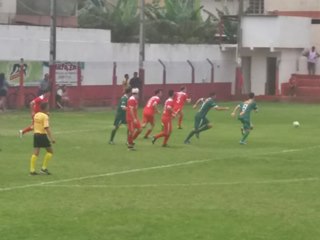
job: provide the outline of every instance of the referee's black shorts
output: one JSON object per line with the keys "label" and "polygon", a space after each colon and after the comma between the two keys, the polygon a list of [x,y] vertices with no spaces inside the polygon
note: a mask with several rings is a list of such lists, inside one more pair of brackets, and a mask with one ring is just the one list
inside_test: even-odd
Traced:
{"label": "referee's black shorts", "polygon": [[34,139],[33,144],[34,148],[46,148],[51,147],[51,144],[47,136],[47,134],[41,134],[37,133],[35,134],[34,135]]}

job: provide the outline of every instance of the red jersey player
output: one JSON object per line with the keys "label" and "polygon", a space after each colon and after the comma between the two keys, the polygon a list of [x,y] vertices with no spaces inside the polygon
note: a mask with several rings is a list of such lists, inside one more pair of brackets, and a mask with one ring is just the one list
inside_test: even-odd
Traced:
{"label": "red jersey player", "polygon": [[167,143],[172,131],[172,119],[175,115],[174,111],[173,110],[174,103],[173,98],[174,92],[173,90],[169,90],[169,97],[165,102],[163,111],[162,116],[162,120],[163,128],[162,132],[161,132],[153,137],[152,142],[154,144],[158,138],[163,137],[164,137],[164,140],[162,145],[163,147],[167,147]]}
{"label": "red jersey player", "polygon": [[185,86],[181,87],[179,92],[175,92],[174,95],[173,99],[174,101],[174,109],[173,109],[176,115],[179,115],[178,122],[178,129],[182,129],[183,111],[182,112],[185,102],[190,102],[191,100],[186,92],[186,91],[187,90]]}
{"label": "red jersey player", "polygon": [[148,123],[150,124],[150,128],[147,131],[144,136],[144,138],[148,138],[148,137],[152,131],[155,125],[155,119],[154,117],[155,113],[160,113],[160,112],[157,107],[160,102],[160,98],[162,95],[162,91],[163,90],[159,89],[155,91],[154,96],[151,97],[148,101],[144,108],[143,113],[143,117],[142,128],[145,128]]}
{"label": "red jersey player", "polygon": [[39,112],[40,112],[40,106],[42,102],[49,102],[50,92],[48,91],[37,97],[30,102],[30,108],[31,112],[32,124],[29,126],[23,129],[24,130],[19,130],[19,135],[21,139],[24,134],[33,130],[33,119],[35,114]]}
{"label": "red jersey player", "polygon": [[137,88],[133,88],[132,91],[132,95],[128,100],[127,105],[126,118],[128,130],[128,141],[127,139],[128,145],[128,150],[134,150],[134,141],[142,131],[140,122],[137,115],[138,105],[138,101],[139,89]]}

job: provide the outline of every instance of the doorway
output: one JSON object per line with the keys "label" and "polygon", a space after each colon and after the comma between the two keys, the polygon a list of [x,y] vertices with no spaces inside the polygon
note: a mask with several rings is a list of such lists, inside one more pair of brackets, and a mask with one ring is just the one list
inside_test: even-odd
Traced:
{"label": "doorway", "polygon": [[265,94],[268,95],[275,95],[276,93],[276,86],[277,62],[277,58],[275,57],[268,57],[267,60],[267,79],[265,89]]}
{"label": "doorway", "polygon": [[244,81],[243,84],[242,92],[243,94],[247,94],[251,92],[251,57],[242,57],[242,72]]}

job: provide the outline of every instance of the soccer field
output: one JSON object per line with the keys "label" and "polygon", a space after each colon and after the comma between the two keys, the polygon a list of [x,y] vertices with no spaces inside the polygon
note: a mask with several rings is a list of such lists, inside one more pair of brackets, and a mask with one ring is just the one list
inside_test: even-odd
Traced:
{"label": "soccer field", "polygon": [[[231,111],[210,111],[207,118],[214,124],[214,128],[200,134],[200,139],[193,138],[190,145],[184,145],[183,141],[193,126],[194,111],[189,105],[185,110],[184,126],[183,130],[174,129],[167,148],[161,147],[161,138],[153,146],[150,140],[139,138],[136,142],[136,151],[128,151],[126,147],[126,129],[123,125],[117,133],[114,146],[108,144],[115,112],[108,110],[73,112],[52,112],[50,116],[52,132],[56,139],[53,158],[49,165],[51,176],[29,176],[29,160],[32,153],[32,133],[19,140],[17,131],[30,123],[29,112],[11,112],[0,115],[0,215],[0,235],[2,240],[92,240],[96,239],[125,240],[258,240],[304,240],[319,239],[320,211],[319,190],[320,156],[320,110],[318,105],[312,105],[258,102],[259,112],[251,116],[255,127],[248,139],[248,145],[240,145],[240,123],[230,116]],[[39,170],[44,154],[43,150],[36,164]],[[292,127],[292,121],[299,121],[301,126],[297,128]],[[154,133],[161,131],[159,117]],[[220,104],[233,108],[235,103]]]}

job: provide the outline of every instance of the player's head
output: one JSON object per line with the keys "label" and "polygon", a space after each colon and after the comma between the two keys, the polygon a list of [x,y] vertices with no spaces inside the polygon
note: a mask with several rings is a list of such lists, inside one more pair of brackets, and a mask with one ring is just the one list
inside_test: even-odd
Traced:
{"label": "player's head", "polygon": [[138,75],[138,72],[134,72],[133,75],[135,77],[139,76]]}
{"label": "player's head", "polygon": [[251,91],[248,95],[249,99],[253,99],[255,96],[256,95],[252,92]]}
{"label": "player's head", "polygon": [[132,88],[131,92],[133,96],[138,97],[139,93],[139,89],[137,88]]}
{"label": "player's head", "polygon": [[125,94],[130,94],[132,90],[131,89],[130,87],[129,87],[125,89]]}
{"label": "player's head", "polygon": [[40,104],[40,108],[41,112],[47,112],[49,108],[49,103],[47,102],[41,102]]}
{"label": "player's head", "polygon": [[128,79],[129,77],[128,73],[127,75],[126,73],[124,76],[125,79]]}
{"label": "player's head", "polygon": [[51,93],[49,89],[48,91],[46,91],[43,93],[44,97],[48,98],[49,97]]}
{"label": "player's head", "polygon": [[315,46],[312,46],[311,50],[314,51],[315,51]]}
{"label": "player's head", "polygon": [[186,86],[182,86],[181,88],[180,86],[180,91],[182,91],[186,92]]}
{"label": "player's head", "polygon": [[156,95],[160,97],[161,95],[162,97],[162,89],[157,89],[156,91],[155,89],[154,95]]}
{"label": "player's head", "polygon": [[44,76],[45,81],[46,80],[49,80],[49,74],[47,72]]}
{"label": "player's head", "polygon": [[173,97],[174,93],[174,90],[169,90],[168,92],[168,96],[171,97]]}

